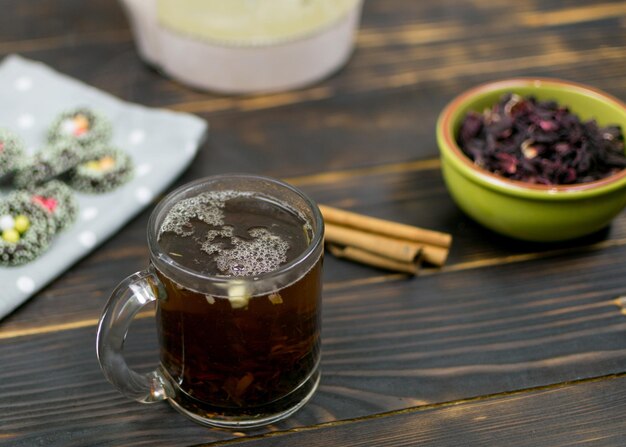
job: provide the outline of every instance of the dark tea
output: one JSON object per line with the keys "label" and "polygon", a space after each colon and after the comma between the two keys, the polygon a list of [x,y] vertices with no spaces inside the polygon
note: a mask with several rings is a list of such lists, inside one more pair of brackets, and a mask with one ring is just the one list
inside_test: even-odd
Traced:
{"label": "dark tea", "polygon": [[157,323],[160,339],[162,368],[175,388],[174,403],[185,411],[204,419],[258,418],[287,411],[307,399],[317,385],[320,345],[321,256],[308,268],[286,285],[273,281],[272,273],[297,261],[310,245],[313,235],[311,223],[302,213],[272,197],[254,192],[226,191],[204,192],[174,204],[163,219],[158,236],[159,249],[184,269],[198,276],[216,278],[222,286],[221,293],[207,294],[175,281],[157,269],[157,274],[167,293],[157,304]]}
{"label": "dark tea", "polygon": [[[230,428],[247,428],[265,425],[284,419],[302,407],[313,395],[319,382],[321,307],[321,268],[323,248],[324,222],[319,208],[301,191],[277,179],[247,174],[225,174],[200,179],[180,187],[161,200],[150,216],[147,232],[150,266],[125,278],[112,292],[99,321],[96,347],[99,363],[107,380],[126,396],[138,402],[149,403],[167,400],[184,415],[201,424]],[[130,368],[123,356],[124,340],[133,319],[148,303],[156,303],[161,365],[149,373],[140,374]]]}

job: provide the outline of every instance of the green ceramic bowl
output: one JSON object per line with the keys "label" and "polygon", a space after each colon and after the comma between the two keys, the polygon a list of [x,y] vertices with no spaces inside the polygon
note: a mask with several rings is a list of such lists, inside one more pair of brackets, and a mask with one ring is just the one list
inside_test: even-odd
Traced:
{"label": "green ceramic bowl", "polygon": [[455,137],[465,114],[472,110],[481,112],[492,105],[506,92],[513,92],[522,96],[533,95],[542,100],[556,100],[559,104],[566,105],[583,120],[594,119],[602,126],[617,124],[626,132],[626,105],[619,100],[596,89],[575,83],[554,79],[522,78],[494,82],[478,86],[462,94],[450,102],[440,115],[437,124],[437,139],[441,157],[442,172],[449,192],[460,208],[475,220],[487,227],[502,234],[521,239],[535,241],[557,241],[579,237],[599,230],[607,225],[626,206],[626,170],[597,181],[572,185],[536,185],[507,179],[489,172],[475,165],[458,147]]}

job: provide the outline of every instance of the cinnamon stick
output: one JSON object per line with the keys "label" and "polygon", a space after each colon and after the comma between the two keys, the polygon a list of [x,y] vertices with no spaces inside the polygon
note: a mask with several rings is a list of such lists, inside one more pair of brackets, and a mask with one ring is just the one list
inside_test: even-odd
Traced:
{"label": "cinnamon stick", "polygon": [[328,249],[330,253],[339,258],[347,259],[388,270],[408,273],[412,275],[417,275],[419,267],[417,262],[401,262],[381,256],[372,253],[358,248],[346,246],[347,247],[341,247],[334,244],[328,244]]}
{"label": "cinnamon stick", "polygon": [[421,253],[423,260],[437,266],[441,266],[445,264],[449,251],[447,248],[424,244],[418,244],[413,242],[365,232],[351,228],[326,223],[326,236],[325,237],[328,242],[337,244],[343,246],[349,246],[359,248],[378,255],[401,262],[411,262]]}
{"label": "cinnamon stick", "polygon": [[415,242],[440,247],[449,248],[452,241],[451,235],[444,233],[413,226],[363,215],[323,205],[318,205],[323,215],[325,222],[337,225],[354,228],[364,231],[383,235],[398,239],[404,239]]}
{"label": "cinnamon stick", "polygon": [[449,249],[447,248],[430,245],[421,245],[422,255],[422,259],[429,263],[440,267],[444,265],[447,259],[449,253]]}
{"label": "cinnamon stick", "polygon": [[325,228],[325,241],[345,246],[349,246],[364,250],[377,255],[401,262],[413,262],[421,252],[421,246],[411,242],[394,239],[388,237],[350,228],[340,226],[330,223],[326,223]]}

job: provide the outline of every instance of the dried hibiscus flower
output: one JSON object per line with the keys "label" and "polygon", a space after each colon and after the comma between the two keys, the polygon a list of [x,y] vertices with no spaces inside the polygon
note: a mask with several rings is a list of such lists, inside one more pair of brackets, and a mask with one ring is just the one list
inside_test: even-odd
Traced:
{"label": "dried hibiscus flower", "polygon": [[463,119],[456,141],[464,153],[477,165],[489,171],[507,178],[535,184],[557,185],[590,182],[612,175],[626,167],[626,157],[624,153],[624,137],[620,126],[599,127],[594,120],[583,122],[565,106],[560,105],[553,101],[538,101],[534,96],[524,97],[509,93],[502,96],[496,104],[482,113],[470,112]]}

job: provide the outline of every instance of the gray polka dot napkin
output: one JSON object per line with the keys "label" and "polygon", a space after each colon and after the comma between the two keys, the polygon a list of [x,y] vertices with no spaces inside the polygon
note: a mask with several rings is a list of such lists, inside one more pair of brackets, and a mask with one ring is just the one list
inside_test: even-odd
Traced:
{"label": "gray polka dot napkin", "polygon": [[[44,144],[47,128],[62,111],[85,105],[106,115],[113,124],[113,144],[126,151],[133,159],[136,169],[134,177],[130,182],[111,192],[98,195],[76,194],[80,207],[77,220],[72,226],[55,237],[49,249],[35,261],[18,267],[0,267],[0,318],[5,316],[114,233],[149,204],[155,196],[163,191],[190,163],[207,132],[207,122],[195,116],[128,103],[57,72],[42,63],[34,62],[12,54],[0,62],[0,128],[7,128],[21,136],[30,152],[35,152]],[[0,198],[7,194],[8,190],[5,186],[0,192]]]}

